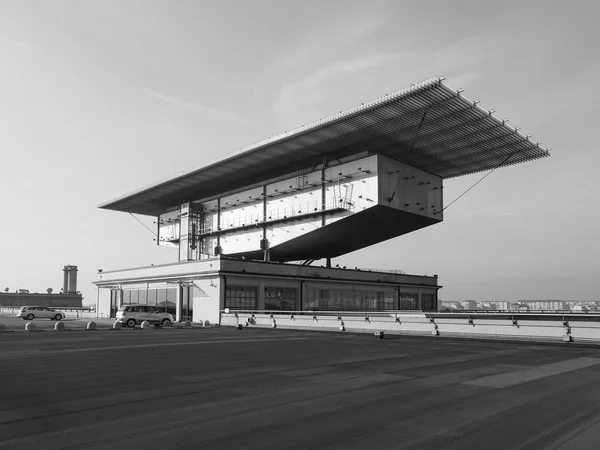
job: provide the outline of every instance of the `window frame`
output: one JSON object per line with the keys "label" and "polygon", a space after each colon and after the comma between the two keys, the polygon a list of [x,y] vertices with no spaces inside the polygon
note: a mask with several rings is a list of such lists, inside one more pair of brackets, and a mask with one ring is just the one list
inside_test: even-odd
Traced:
{"label": "window frame", "polygon": [[[233,286],[227,286],[226,289],[224,302],[226,308],[233,310],[257,310],[258,306],[258,286],[251,286],[235,285]],[[237,295],[233,297],[229,296],[231,292],[244,293],[243,295]],[[252,294],[254,295],[247,295]]]}

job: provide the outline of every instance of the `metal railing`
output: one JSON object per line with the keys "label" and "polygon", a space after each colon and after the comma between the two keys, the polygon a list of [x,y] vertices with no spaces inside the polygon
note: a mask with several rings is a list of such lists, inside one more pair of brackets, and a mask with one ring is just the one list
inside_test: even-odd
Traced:
{"label": "metal railing", "polygon": [[203,234],[219,231],[225,231],[230,228],[236,228],[264,223],[316,213],[325,212],[340,209],[351,211],[354,209],[354,205],[349,201],[342,199],[335,201],[332,199],[327,199],[324,209],[320,200],[291,205],[280,208],[267,209],[267,213],[265,217],[262,212],[258,213],[238,216],[228,219],[224,213],[221,218],[219,230],[214,223],[201,225],[199,232]]}
{"label": "metal railing", "polygon": [[402,316],[417,315],[431,319],[442,318],[464,318],[469,319],[485,316],[499,320],[505,319],[512,320],[537,320],[541,321],[556,320],[576,320],[600,322],[600,312],[593,314],[588,313],[582,314],[568,310],[546,311],[542,312],[502,311],[482,311],[474,310],[470,311],[450,312],[411,310],[364,310],[360,311],[350,310],[302,310],[298,311],[284,310],[251,310],[225,309],[220,311],[220,315],[229,315],[279,316],[340,317],[355,317],[359,318],[380,317],[392,317],[396,319]]}
{"label": "metal railing", "polygon": [[391,318],[396,321],[403,316],[413,316],[426,317],[425,313],[420,310],[366,310],[360,311],[338,310],[303,310],[299,311],[283,310],[247,310],[225,309],[220,311],[220,316],[236,317],[243,316],[267,316],[272,318],[286,316],[293,318],[297,316],[302,317],[308,317],[313,319],[320,318],[327,318],[331,317],[339,319],[342,317],[362,319],[368,321],[372,318]]}

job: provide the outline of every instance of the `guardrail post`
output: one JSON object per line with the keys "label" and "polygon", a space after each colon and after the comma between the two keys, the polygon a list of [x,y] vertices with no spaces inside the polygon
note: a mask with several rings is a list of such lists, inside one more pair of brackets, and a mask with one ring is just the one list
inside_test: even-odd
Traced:
{"label": "guardrail post", "polygon": [[435,322],[435,321],[434,317],[430,317],[430,323],[434,325],[433,326],[432,335],[437,336],[439,335],[439,331],[438,326]]}
{"label": "guardrail post", "polygon": [[564,332],[562,340],[565,342],[571,342],[572,340],[571,332],[571,328],[568,321],[564,320],[564,315],[563,317],[563,324]]}

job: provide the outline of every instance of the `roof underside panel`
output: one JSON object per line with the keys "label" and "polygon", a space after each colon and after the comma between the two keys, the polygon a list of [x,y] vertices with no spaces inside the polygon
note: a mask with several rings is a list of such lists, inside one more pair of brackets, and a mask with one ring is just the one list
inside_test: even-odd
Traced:
{"label": "roof underside panel", "polygon": [[401,91],[251,146],[231,155],[181,175],[104,204],[100,208],[150,215],[156,215],[177,204],[209,197],[314,166],[319,162],[323,155],[341,158],[365,152],[382,154],[444,178],[450,178],[520,163],[548,156],[548,151],[460,94],[443,84],[443,79],[433,78]]}

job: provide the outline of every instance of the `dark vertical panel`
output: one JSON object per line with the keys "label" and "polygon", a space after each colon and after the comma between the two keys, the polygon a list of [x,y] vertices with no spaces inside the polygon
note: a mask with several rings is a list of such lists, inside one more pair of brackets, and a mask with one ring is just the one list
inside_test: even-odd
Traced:
{"label": "dark vertical panel", "polygon": [[166,311],[174,316],[175,316],[176,312],[176,300],[177,294],[176,289],[167,289],[166,300]]}
{"label": "dark vertical panel", "polygon": [[166,312],[167,308],[167,303],[166,305],[167,299],[167,290],[165,289],[158,289],[156,290],[157,294],[157,306],[161,311]]}
{"label": "dark vertical panel", "polygon": [[147,304],[150,306],[156,306],[157,304],[157,289],[150,289],[148,290],[147,299]]}

